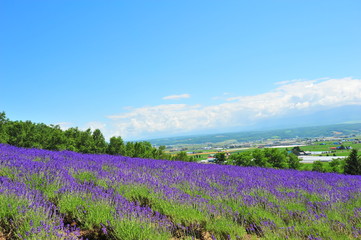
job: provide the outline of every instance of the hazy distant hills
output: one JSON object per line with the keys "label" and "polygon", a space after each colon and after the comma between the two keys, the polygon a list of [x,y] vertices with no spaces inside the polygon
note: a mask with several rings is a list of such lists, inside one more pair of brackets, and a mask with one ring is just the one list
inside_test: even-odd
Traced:
{"label": "hazy distant hills", "polygon": [[282,139],[300,137],[300,138],[315,137],[341,136],[346,135],[361,135],[361,123],[351,123],[349,124],[338,124],[322,126],[305,127],[293,128],[270,130],[258,131],[251,131],[228,133],[203,135],[193,136],[177,137],[165,138],[149,140],[152,144],[159,145],[193,144],[215,143],[222,142],[230,140],[235,140],[238,142],[257,141],[256,140],[276,138]]}
{"label": "hazy distant hills", "polygon": [[351,105],[349,106],[335,107],[330,109],[320,110],[322,111],[307,112],[303,111],[295,112],[293,114],[276,118],[272,118],[262,121],[255,123],[252,130],[266,130],[286,128],[294,128],[311,126],[319,126],[339,124],[348,123],[361,123],[361,105]]}
{"label": "hazy distant hills", "polygon": [[[257,121],[237,130],[231,129],[219,129],[218,133],[211,134],[204,134],[200,133],[189,136],[162,138],[147,140],[153,144],[160,145],[191,144],[216,143],[231,140],[239,142],[253,141],[262,139],[275,138],[292,138],[299,137],[303,138],[308,137],[334,136],[356,134],[361,134],[361,105],[348,106],[336,107],[315,112],[295,112],[291,115],[281,117],[269,118],[262,121]],[[219,133],[221,131],[226,133]]]}

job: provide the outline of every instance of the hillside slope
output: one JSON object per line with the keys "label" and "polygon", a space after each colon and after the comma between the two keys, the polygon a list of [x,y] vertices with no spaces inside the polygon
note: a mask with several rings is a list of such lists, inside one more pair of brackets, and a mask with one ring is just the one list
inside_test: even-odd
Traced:
{"label": "hillside slope", "polygon": [[26,149],[0,144],[0,235],[8,239],[85,239],[157,239],[161,240],[202,239],[287,239],[347,239],[361,237],[361,176],[351,176],[313,172],[219,165],[211,164],[205,165],[201,164],[125,157],[119,156],[82,154],[68,151],[56,152],[46,150]]}

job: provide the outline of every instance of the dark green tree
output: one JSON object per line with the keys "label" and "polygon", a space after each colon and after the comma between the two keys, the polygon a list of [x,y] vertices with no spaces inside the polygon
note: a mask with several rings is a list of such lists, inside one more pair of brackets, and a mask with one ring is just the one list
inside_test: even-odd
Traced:
{"label": "dark green tree", "polygon": [[134,145],[134,157],[151,158],[152,158],[153,153],[152,150],[153,149],[151,143],[149,142],[144,141],[142,142],[135,142]]}
{"label": "dark green tree", "polygon": [[134,144],[133,142],[127,142],[126,145],[125,152],[125,156],[134,157],[135,157],[135,153]]}
{"label": "dark green tree", "polygon": [[92,135],[91,129],[89,127],[87,130],[83,131],[80,132],[80,138],[76,140],[78,140],[77,144],[79,152],[84,153],[95,153],[94,148],[94,141]]}
{"label": "dark green tree", "polygon": [[229,156],[229,159],[233,161],[233,164],[240,166],[253,166],[254,164],[252,153],[251,151],[244,151],[246,152],[242,152],[235,154],[233,154]]}
{"label": "dark green tree", "polygon": [[94,141],[93,150],[91,150],[95,153],[105,153],[107,148],[107,144],[104,137],[102,133],[99,129],[97,129],[92,133],[93,143]]}
{"label": "dark green tree", "polygon": [[28,124],[25,123],[20,121],[14,121],[16,122],[11,122],[8,126],[7,130],[9,137],[8,142],[11,146],[12,145],[20,147],[31,147],[31,145],[29,146],[28,144],[30,140],[30,136],[27,134],[30,129],[27,128],[29,128]]}
{"label": "dark green tree", "polygon": [[0,123],[4,123],[8,122],[8,120],[6,116],[6,114],[3,110],[3,112],[0,112]]}
{"label": "dark green tree", "polygon": [[220,164],[226,163],[225,162],[226,160],[226,156],[224,152],[219,152],[214,155],[215,161],[215,163]]}
{"label": "dark green tree", "polygon": [[333,159],[330,163],[329,161],[329,165],[330,167],[332,172],[340,173],[341,172],[340,168],[341,164],[341,161],[338,159]]}
{"label": "dark green tree", "polygon": [[356,175],[361,175],[361,157],[359,156],[358,155],[358,150],[356,149],[352,149],[349,155],[346,159],[345,161],[344,172],[345,174]]}
{"label": "dark green tree", "polygon": [[264,149],[264,154],[267,160],[267,161],[272,167],[281,169],[288,168],[286,153],[279,150],[275,148],[266,148],[268,149]]}
{"label": "dark green tree", "polygon": [[6,116],[5,112],[0,112],[0,143],[7,143],[9,138],[9,136],[7,132],[7,125],[9,121]]}
{"label": "dark green tree", "polygon": [[252,153],[254,164],[255,166],[264,167],[272,167],[272,166],[268,161],[268,160],[265,155],[265,152],[259,149],[257,149],[252,152]]}
{"label": "dark green tree", "polygon": [[66,143],[66,148],[67,150],[79,152],[80,140],[81,131],[77,128],[68,128],[64,133],[67,140]]}
{"label": "dark green tree", "polygon": [[154,148],[153,158],[158,159],[167,159],[167,154],[165,152],[166,147],[164,146],[159,146],[158,148]]}
{"label": "dark green tree", "polygon": [[288,157],[288,168],[293,169],[299,169],[301,165],[300,163],[300,159],[294,154],[293,153],[289,153],[287,157]]}
{"label": "dark green tree", "polygon": [[323,172],[325,172],[325,170],[321,161],[314,161],[312,167],[312,171]]}
{"label": "dark green tree", "polygon": [[120,136],[116,137],[114,136],[110,138],[110,141],[107,147],[106,153],[108,154],[115,155],[125,155],[125,147],[123,139]]}
{"label": "dark green tree", "polygon": [[300,152],[304,152],[305,151],[301,150],[299,146],[295,146],[297,147],[293,147],[291,151],[293,151],[291,152],[297,156],[301,155],[300,154]]}
{"label": "dark green tree", "polygon": [[0,112],[0,143],[5,143],[19,147],[36,148],[54,150],[67,150],[85,153],[106,153],[114,155],[119,155],[135,157],[162,159],[175,159],[185,161],[193,161],[194,159],[186,155],[186,153],[180,153],[173,157],[172,155],[165,153],[165,147],[154,148],[149,142],[128,142],[125,144],[121,137],[112,137],[110,140],[109,145],[105,140],[103,135],[99,129],[97,129],[93,132],[89,129],[84,131],[77,128],[70,128],[64,131],[57,125],[51,125],[49,126],[43,123],[37,124],[30,121],[11,121],[6,118],[5,112]]}
{"label": "dark green tree", "polygon": [[189,161],[189,159],[186,153],[187,152],[182,151],[180,152],[179,152],[174,156],[173,156],[172,160],[181,161]]}
{"label": "dark green tree", "polygon": [[39,134],[41,137],[41,135],[45,136],[42,138],[46,138],[47,135],[48,137],[48,139],[43,141],[48,144],[47,145],[45,148],[45,149],[56,150],[66,150],[67,148],[67,138],[65,137],[65,133],[62,131],[58,125],[54,126],[50,126],[52,127],[50,129],[46,129],[47,126],[45,124],[40,127],[43,128],[43,131],[47,131],[49,133],[45,134]]}

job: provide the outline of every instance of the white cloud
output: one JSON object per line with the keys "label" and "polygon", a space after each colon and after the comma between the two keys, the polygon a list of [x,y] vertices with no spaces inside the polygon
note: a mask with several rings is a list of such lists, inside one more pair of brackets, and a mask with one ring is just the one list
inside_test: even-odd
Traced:
{"label": "white cloud", "polygon": [[161,99],[165,100],[177,100],[186,98],[190,98],[190,94],[181,94],[179,95],[174,95],[166,96]]}
{"label": "white cloud", "polygon": [[225,92],[220,96],[218,96],[212,97],[212,100],[223,100],[227,97],[226,96],[232,95],[232,93],[226,92]]}
{"label": "white cloud", "polygon": [[276,82],[275,85],[283,85],[297,82],[302,81],[304,80],[300,79],[295,79],[293,80],[289,80]]}
{"label": "white cloud", "polygon": [[275,89],[267,93],[251,96],[240,96],[227,99],[224,103],[210,106],[179,104],[165,104],[156,106],[144,107],[132,109],[125,113],[107,117],[113,120],[114,128],[111,135],[119,135],[126,138],[140,138],[152,136],[156,133],[176,134],[209,129],[219,129],[229,127],[245,126],[251,122],[277,116],[284,116],[296,111],[314,111],[347,105],[361,105],[361,79],[345,78],[341,79],[335,79],[304,81],[292,81],[281,84]]}

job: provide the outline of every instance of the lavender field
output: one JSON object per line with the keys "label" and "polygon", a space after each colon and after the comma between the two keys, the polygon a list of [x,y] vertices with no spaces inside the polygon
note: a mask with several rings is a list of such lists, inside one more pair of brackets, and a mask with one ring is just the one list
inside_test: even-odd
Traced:
{"label": "lavender field", "polygon": [[133,158],[117,156],[81,154],[68,151],[56,152],[43,150],[18,148],[6,145],[0,145],[0,239],[140,239],[310,239],[361,239],[361,176],[349,176],[327,173],[218,165],[204,165],[193,163]]}

